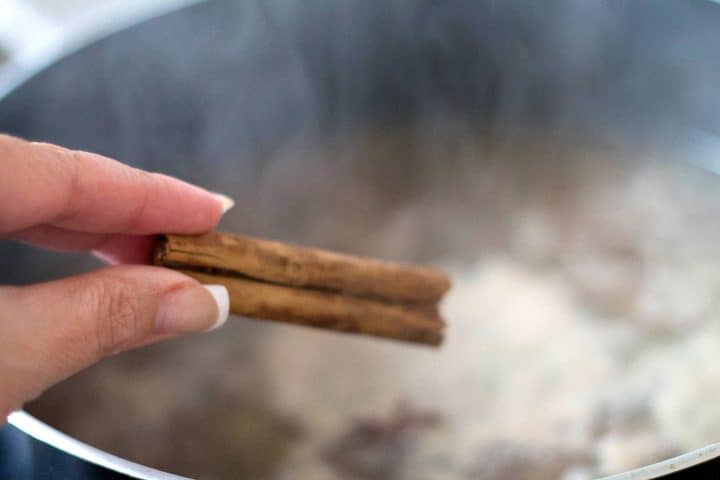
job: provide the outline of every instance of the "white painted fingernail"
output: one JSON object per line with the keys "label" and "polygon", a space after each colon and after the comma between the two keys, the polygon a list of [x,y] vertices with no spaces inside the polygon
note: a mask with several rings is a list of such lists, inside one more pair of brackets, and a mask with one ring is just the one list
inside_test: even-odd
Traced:
{"label": "white painted fingernail", "polygon": [[223,214],[229,210],[234,207],[235,203],[233,199],[226,195],[220,193],[214,192],[210,192],[215,196],[222,206]]}
{"label": "white painted fingernail", "polygon": [[212,331],[222,326],[226,322],[229,315],[229,309],[230,305],[228,289],[222,285],[202,285],[213,297],[217,305],[218,314],[213,325],[209,327],[206,331]]}
{"label": "white painted fingernail", "polygon": [[173,333],[177,334],[208,331],[216,329],[225,323],[229,314],[229,297],[227,289],[221,285],[200,285],[194,284],[167,292],[160,299],[156,316],[155,331],[159,333]]}

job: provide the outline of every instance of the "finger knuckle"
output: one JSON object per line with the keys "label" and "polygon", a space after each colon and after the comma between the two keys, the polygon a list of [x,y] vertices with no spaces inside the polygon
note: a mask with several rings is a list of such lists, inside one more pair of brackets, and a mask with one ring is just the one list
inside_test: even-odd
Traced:
{"label": "finger knuckle", "polygon": [[79,155],[79,152],[49,145],[45,147],[52,147],[54,151],[54,155],[57,161],[53,163],[54,167],[53,173],[61,182],[63,186],[62,198],[58,203],[56,207],[57,211],[52,220],[60,223],[75,219],[81,210],[82,205],[84,201],[84,193],[81,180],[81,166],[82,159]]}
{"label": "finger knuckle", "polygon": [[140,223],[148,209],[151,189],[152,189],[151,174],[141,170],[133,168],[127,168],[123,170],[127,178],[128,184],[133,184],[139,186],[138,190],[138,195],[134,204],[127,212],[126,230],[134,230]]}
{"label": "finger knuckle", "polygon": [[142,335],[142,320],[139,296],[128,282],[112,279],[98,283],[93,294],[98,316],[96,333],[97,347],[101,355],[110,355],[122,350],[128,345],[137,340]]}

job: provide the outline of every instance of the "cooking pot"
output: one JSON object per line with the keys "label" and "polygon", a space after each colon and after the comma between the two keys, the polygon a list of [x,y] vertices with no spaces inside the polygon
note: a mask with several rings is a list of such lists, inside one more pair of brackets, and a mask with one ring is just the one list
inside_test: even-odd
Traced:
{"label": "cooking pot", "polygon": [[[425,262],[451,271],[455,286],[447,302],[448,340],[437,350],[235,318],[218,333],[173,341],[110,358],[53,388],[21,412],[13,413],[0,438],[0,475],[4,478],[526,478],[695,478],[720,472],[718,408],[713,401],[720,375],[710,354],[720,340],[713,298],[720,289],[717,241],[720,236],[720,180],[715,177],[720,147],[720,7],[712,2],[434,1],[277,0],[204,2],[141,22],[66,54],[16,87],[0,101],[0,131],[104,154],[140,168],[171,174],[234,197],[237,205],[222,221],[221,229],[390,259]],[[98,268],[98,262],[85,256],[36,251],[20,245],[2,244],[0,283],[24,284]]]}

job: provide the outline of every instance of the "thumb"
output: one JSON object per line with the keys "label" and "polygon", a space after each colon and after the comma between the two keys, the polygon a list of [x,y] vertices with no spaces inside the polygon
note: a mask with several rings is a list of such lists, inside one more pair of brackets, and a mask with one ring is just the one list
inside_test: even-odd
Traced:
{"label": "thumb", "polygon": [[228,315],[228,291],[222,286],[203,286],[191,278],[170,270],[146,266],[117,266],[88,274],[26,287],[0,287],[0,425],[9,412],[38,395],[45,389],[108,355],[185,333],[205,331],[223,325]]}

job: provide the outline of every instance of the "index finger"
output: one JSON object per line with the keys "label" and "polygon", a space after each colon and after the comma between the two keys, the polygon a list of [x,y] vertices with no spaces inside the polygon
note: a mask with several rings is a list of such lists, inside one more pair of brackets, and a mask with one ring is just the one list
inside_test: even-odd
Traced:
{"label": "index finger", "polygon": [[71,150],[48,144],[32,143],[0,134],[0,234],[21,230],[35,225],[46,224],[81,232],[143,234],[172,232],[179,233],[198,233],[212,229],[228,206],[230,200],[166,175],[146,172],[96,154]]}

